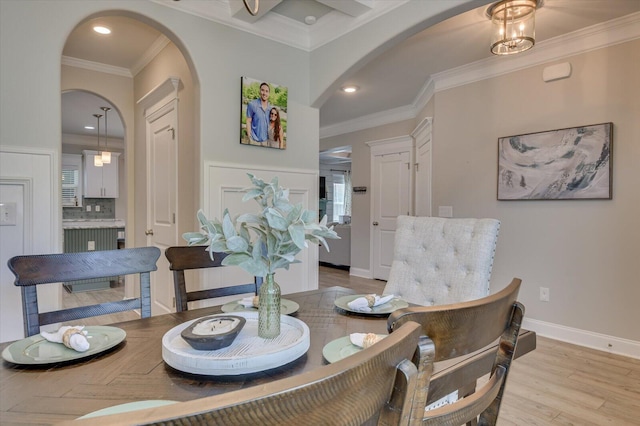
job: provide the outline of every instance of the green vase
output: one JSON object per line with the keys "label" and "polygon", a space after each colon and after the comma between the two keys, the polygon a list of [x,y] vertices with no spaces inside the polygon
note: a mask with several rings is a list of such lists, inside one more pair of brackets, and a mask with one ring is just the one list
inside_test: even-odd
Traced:
{"label": "green vase", "polygon": [[259,313],[258,336],[264,338],[275,338],[280,334],[281,310],[281,291],[279,286],[274,279],[274,274],[268,274],[260,288],[259,293]]}

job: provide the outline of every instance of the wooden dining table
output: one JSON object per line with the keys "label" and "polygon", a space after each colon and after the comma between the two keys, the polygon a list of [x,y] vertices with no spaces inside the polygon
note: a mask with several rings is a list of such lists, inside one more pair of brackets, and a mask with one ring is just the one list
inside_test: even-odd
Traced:
{"label": "wooden dining table", "polygon": [[[308,325],[310,332],[310,347],[305,355],[281,367],[262,372],[236,376],[209,376],[189,374],[174,369],[164,362],[162,356],[162,338],[170,329],[190,320],[222,312],[220,306],[198,309],[112,324],[126,332],[126,339],[111,350],[67,363],[40,365],[18,365],[3,360],[0,372],[0,424],[51,424],[76,418],[97,410],[125,403],[150,400],[185,401],[227,392],[297,375],[327,365],[321,352],[327,343],[355,332],[387,333],[386,316],[373,316],[350,313],[336,307],[333,301],[342,296],[354,294],[353,290],[341,286],[284,295],[283,297],[299,303],[299,310],[293,315]],[[497,342],[475,353],[444,362],[436,363],[429,391],[429,403],[457,389],[468,387],[470,378],[482,376],[490,372]],[[536,349],[536,335],[533,331],[521,330],[516,351],[516,358]],[[2,350],[10,344],[5,343],[0,346]]]}

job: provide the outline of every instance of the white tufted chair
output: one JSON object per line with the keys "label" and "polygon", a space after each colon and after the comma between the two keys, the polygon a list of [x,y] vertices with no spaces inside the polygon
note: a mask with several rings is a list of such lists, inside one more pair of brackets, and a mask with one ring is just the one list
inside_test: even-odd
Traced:
{"label": "white tufted chair", "polygon": [[397,221],[393,260],[388,281],[384,290],[384,294],[394,294],[411,303],[427,306],[449,304],[482,298],[489,294],[490,278],[500,222],[495,219],[453,219],[445,218],[398,216]]}

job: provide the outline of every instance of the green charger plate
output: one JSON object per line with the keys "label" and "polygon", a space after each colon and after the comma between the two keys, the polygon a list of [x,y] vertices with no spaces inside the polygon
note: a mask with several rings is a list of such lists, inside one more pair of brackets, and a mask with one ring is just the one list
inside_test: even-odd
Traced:
{"label": "green charger plate", "polygon": [[[333,363],[352,355],[362,350],[362,348],[351,343],[350,336],[345,336],[334,340],[325,345],[322,351],[324,359],[328,362]],[[377,336],[385,337],[388,335],[381,334]]]}
{"label": "green charger plate", "polygon": [[[222,312],[226,313],[241,312],[256,312],[259,310],[255,307],[245,307],[244,305],[240,304],[238,299],[238,301],[229,302],[221,307]],[[286,299],[281,299],[281,315],[289,315],[294,313],[299,310],[299,304],[293,301]]]}
{"label": "green charger plate", "polygon": [[87,414],[78,418],[79,419],[93,418],[95,417],[129,412],[149,408],[159,407],[176,403],[178,401],[162,400],[145,400],[143,401],[139,401],[117,405],[98,410]]}
{"label": "green charger plate", "polygon": [[69,348],[60,343],[53,343],[46,340],[39,334],[14,342],[3,350],[2,355],[3,359],[14,364],[31,365],[40,365],[64,362],[84,358],[105,351],[115,346],[124,340],[126,336],[126,332],[119,328],[107,326],[87,326],[83,329],[87,332],[87,338],[90,344],[89,350],[83,352],[79,352]]}
{"label": "green charger plate", "polygon": [[407,302],[399,298],[395,298],[384,304],[373,307],[371,312],[365,312],[351,309],[347,304],[360,297],[366,296],[363,294],[359,294],[357,295],[351,295],[343,296],[335,300],[334,304],[339,308],[349,312],[351,312],[363,315],[374,315],[389,314],[399,309],[406,308],[410,305]]}

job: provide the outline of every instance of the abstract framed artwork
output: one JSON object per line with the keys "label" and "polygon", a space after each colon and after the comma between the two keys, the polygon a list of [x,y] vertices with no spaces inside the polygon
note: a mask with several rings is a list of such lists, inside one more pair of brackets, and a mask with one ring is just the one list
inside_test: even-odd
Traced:
{"label": "abstract framed artwork", "polygon": [[246,145],[251,145],[286,150],[288,88],[248,77],[241,77],[241,120],[240,143]]}
{"label": "abstract framed artwork", "polygon": [[498,175],[497,200],[575,200],[612,199],[612,174],[613,122],[604,123],[498,138]]}

